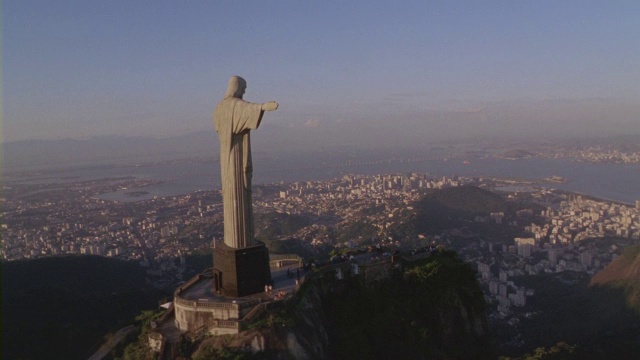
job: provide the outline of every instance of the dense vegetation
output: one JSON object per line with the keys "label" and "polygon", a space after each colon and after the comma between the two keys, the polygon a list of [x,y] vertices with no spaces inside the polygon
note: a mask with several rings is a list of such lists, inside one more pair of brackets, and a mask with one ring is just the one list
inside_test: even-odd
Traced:
{"label": "dense vegetation", "polygon": [[429,193],[422,198],[418,204],[418,217],[425,220],[420,222],[419,231],[426,232],[436,233],[449,228],[458,226],[463,221],[473,221],[475,216],[486,216],[494,212],[506,212],[508,208],[506,201],[500,196],[489,191],[472,186],[464,186],[460,187],[449,188]]}
{"label": "dense vegetation", "polygon": [[325,302],[325,313],[329,318],[329,328],[331,359],[437,359],[454,358],[461,359],[486,358],[491,355],[491,344],[486,329],[486,321],[484,313],[484,300],[473,271],[452,252],[444,252],[428,259],[423,263],[396,274],[391,279],[372,285],[365,285],[353,278],[344,289],[329,294]]}
{"label": "dense vegetation", "polygon": [[254,226],[257,239],[264,242],[271,254],[297,254],[305,258],[323,258],[329,250],[324,246],[313,246],[307,241],[293,237],[296,232],[305,227],[311,224],[310,218],[306,216],[293,214],[270,212],[271,213],[255,214],[255,224]]}
{"label": "dense vegetation", "polygon": [[162,309],[160,310],[150,310],[144,311],[139,315],[135,317],[134,324],[138,330],[138,331],[129,336],[122,342],[108,355],[108,359],[112,358],[118,360],[155,360],[158,358],[156,353],[152,352],[149,347],[148,338],[151,328],[151,323],[159,318],[164,314],[166,310]]}
{"label": "dense vegetation", "polygon": [[[475,234],[475,238],[481,236],[484,240],[499,243],[512,244],[513,238],[522,234],[516,227],[508,226],[508,223],[516,219],[516,211],[522,208],[531,208],[530,204],[524,204],[506,201],[501,195],[473,186],[462,186],[427,192],[414,206],[415,210],[405,209],[404,214],[399,215],[406,220],[395,224],[388,229],[389,233],[396,239],[415,239],[420,234],[439,235],[453,230],[462,231],[468,234]],[[471,239],[463,237],[451,238],[451,245],[454,249],[466,246]],[[490,214],[497,212],[504,212],[504,218],[502,224],[497,224],[489,218]],[[477,217],[482,218],[483,221],[476,221]]]}
{"label": "dense vegetation", "polygon": [[95,256],[66,256],[2,263],[2,358],[41,359],[67,359],[88,357],[101,343],[105,334],[127,324],[140,310],[157,308],[159,299],[165,296],[145,282],[145,271],[136,263]]}
{"label": "dense vegetation", "polygon": [[[347,276],[343,281],[326,274],[308,279],[294,298],[258,318],[248,327],[247,334],[227,337],[215,337],[204,339],[195,353],[191,355],[195,359],[284,359],[295,358],[299,352],[291,352],[291,339],[295,337],[297,346],[304,346],[312,358],[347,359],[472,359],[495,358],[487,327],[484,299],[473,270],[459,259],[454,252],[441,251],[426,259],[406,264],[391,271],[390,276],[367,282],[363,274]],[[268,348],[255,354],[245,353],[245,345],[258,333],[269,344]]]}
{"label": "dense vegetation", "polygon": [[255,225],[256,237],[265,240],[275,240],[292,233],[310,224],[310,221],[307,217],[299,215],[292,215],[284,213],[271,212],[269,213],[255,215]]}

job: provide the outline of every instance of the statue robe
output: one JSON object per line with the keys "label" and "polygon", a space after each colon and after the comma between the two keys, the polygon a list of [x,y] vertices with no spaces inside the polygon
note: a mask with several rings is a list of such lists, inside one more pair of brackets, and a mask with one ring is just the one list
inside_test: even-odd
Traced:
{"label": "statue robe", "polygon": [[235,248],[243,248],[253,245],[254,241],[253,216],[251,189],[252,168],[250,142],[250,130],[258,128],[263,114],[262,105],[247,102],[241,99],[233,97],[227,97],[218,104],[213,115],[213,122],[220,139],[220,158],[224,219],[224,241],[226,245]]}

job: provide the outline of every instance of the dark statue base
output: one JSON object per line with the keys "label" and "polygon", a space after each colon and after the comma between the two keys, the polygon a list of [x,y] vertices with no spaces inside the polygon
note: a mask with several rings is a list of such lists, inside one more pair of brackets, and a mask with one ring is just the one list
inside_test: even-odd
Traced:
{"label": "dark statue base", "polygon": [[249,247],[238,249],[230,247],[224,243],[218,244],[214,250],[213,257],[213,291],[224,296],[235,297],[241,297],[261,292],[263,292],[266,285],[271,283],[271,279],[268,250],[262,242],[256,241],[256,245]]}

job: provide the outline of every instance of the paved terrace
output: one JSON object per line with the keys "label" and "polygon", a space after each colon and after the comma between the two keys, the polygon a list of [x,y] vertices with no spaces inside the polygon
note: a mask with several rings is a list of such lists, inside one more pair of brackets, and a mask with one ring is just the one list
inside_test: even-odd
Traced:
{"label": "paved terrace", "polygon": [[[256,300],[266,301],[273,300],[275,296],[279,291],[283,291],[287,294],[293,292],[296,286],[296,273],[298,270],[301,278],[305,271],[296,264],[278,268],[271,268],[271,273],[273,284],[273,290],[269,293],[262,292],[238,298],[232,297],[228,297],[215,293],[212,288],[212,278],[204,277],[194,284],[186,288],[183,292],[178,295],[181,299],[192,301],[228,302],[241,304],[247,302],[253,302]],[[287,273],[289,268],[293,273],[293,277],[289,277]]]}

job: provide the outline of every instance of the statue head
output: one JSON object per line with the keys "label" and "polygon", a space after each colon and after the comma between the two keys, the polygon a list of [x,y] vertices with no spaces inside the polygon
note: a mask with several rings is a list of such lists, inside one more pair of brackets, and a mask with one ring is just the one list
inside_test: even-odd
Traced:
{"label": "statue head", "polygon": [[232,76],[229,81],[228,88],[226,93],[225,98],[233,97],[242,99],[242,97],[245,92],[246,86],[247,88],[246,80],[239,76]]}

